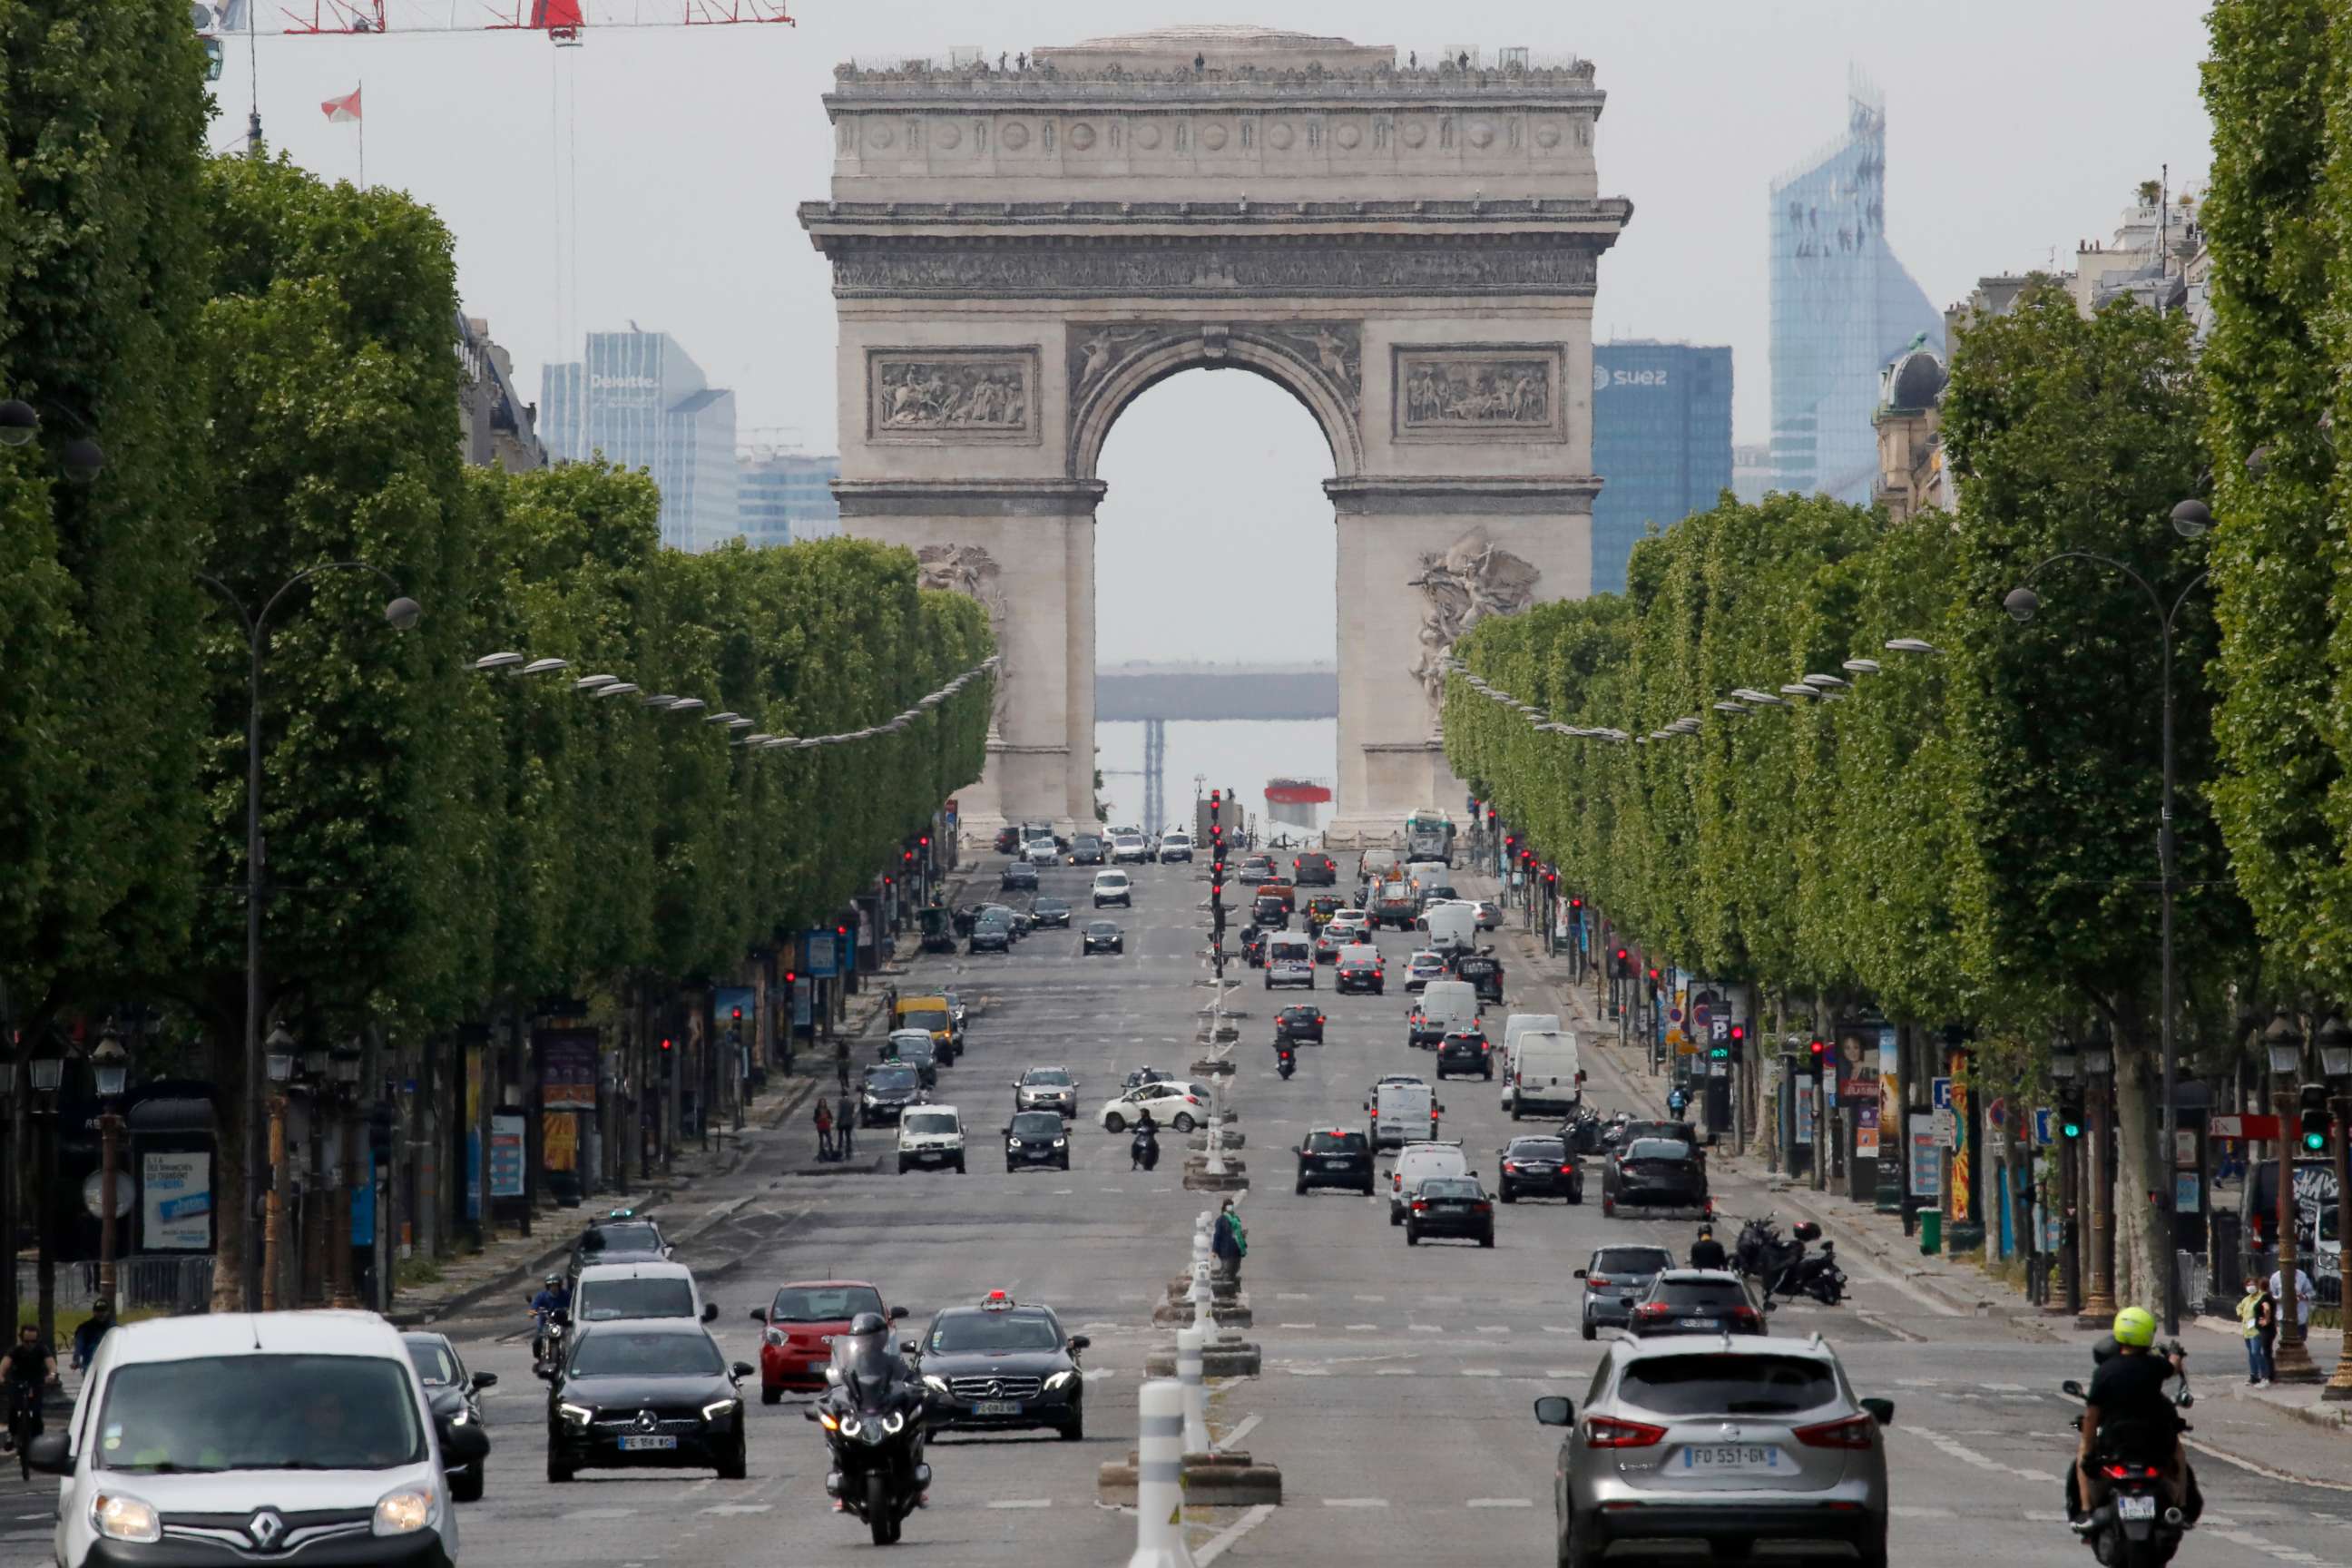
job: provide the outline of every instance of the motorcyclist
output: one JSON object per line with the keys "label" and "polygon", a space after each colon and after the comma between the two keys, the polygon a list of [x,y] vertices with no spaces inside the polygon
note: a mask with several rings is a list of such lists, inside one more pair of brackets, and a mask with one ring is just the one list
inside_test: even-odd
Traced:
{"label": "motorcyclist", "polygon": [[1275,1043],[1278,1071],[1286,1079],[1290,1076],[1296,1066],[1296,1048],[1288,1039],[1277,1039]]}
{"label": "motorcyclist", "polygon": [[562,1274],[551,1273],[543,1278],[541,1289],[532,1297],[530,1307],[535,1324],[533,1349],[535,1358],[542,1356],[550,1330],[554,1324],[558,1314],[569,1313],[572,1295]]}
{"label": "motorcyclist", "polygon": [[[891,1338],[889,1325],[881,1314],[866,1310],[852,1318],[845,1331],[833,1337],[825,1401],[843,1415],[886,1408],[897,1385],[912,1382],[915,1374]],[[839,1497],[840,1479],[836,1471],[827,1490],[835,1496],[834,1511],[842,1511],[845,1506]],[[910,1457],[919,1465],[922,1457],[919,1437]],[[918,1502],[927,1501],[927,1492]]]}
{"label": "motorcyclist", "polygon": [[1149,1171],[1156,1167],[1159,1153],[1156,1124],[1149,1111],[1144,1110],[1140,1114],[1135,1127],[1130,1147],[1132,1169]]}
{"label": "motorcyclist", "polygon": [[2103,1452],[2157,1468],[2168,1502],[2187,1507],[2192,1490],[2179,1441],[2179,1422],[2164,1384],[2183,1373],[2185,1354],[2176,1343],[2161,1356],[2152,1352],[2158,1322],[2147,1310],[2133,1305],[2117,1312],[2112,1325],[2116,1352],[2098,1364],[2086,1394],[2075,1463],[2077,1528],[2083,1528],[2105,1500],[2110,1489],[2095,1461]]}
{"label": "motorcyclist", "polygon": [[1714,1237],[1711,1226],[1702,1225],[1690,1250],[1690,1267],[1695,1269],[1726,1269],[1728,1266],[1727,1253],[1722,1244]]}

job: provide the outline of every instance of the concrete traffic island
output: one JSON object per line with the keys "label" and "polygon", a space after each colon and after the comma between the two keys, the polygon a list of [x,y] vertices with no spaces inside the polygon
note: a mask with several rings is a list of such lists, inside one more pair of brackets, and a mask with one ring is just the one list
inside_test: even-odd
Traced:
{"label": "concrete traffic island", "polygon": [[[1222,1149],[1228,1150],[1239,1149],[1245,1145],[1245,1134],[1228,1127],[1221,1129],[1218,1146]],[[1205,1131],[1192,1138],[1189,1148],[1195,1152],[1205,1153],[1210,1145],[1209,1135]]]}
{"label": "concrete traffic island", "polygon": [[[1234,1379],[1262,1374],[1262,1353],[1258,1346],[1235,1335],[1222,1334],[1203,1346],[1203,1376]],[[1146,1362],[1146,1376],[1167,1376],[1178,1373],[1180,1356],[1173,1349],[1148,1352]]]}
{"label": "concrete traffic island", "polygon": [[[1238,1159],[1220,1160],[1205,1155],[1186,1157],[1182,1184],[1184,1190],[1198,1191],[1228,1192],[1244,1189],[1248,1186],[1245,1163]],[[1213,1169],[1221,1164],[1223,1169]]]}
{"label": "concrete traffic island", "polygon": [[[1247,1452],[1182,1453],[1178,1465],[1184,1506],[1240,1508],[1283,1503],[1281,1471],[1270,1463],[1259,1463]],[[1130,1449],[1125,1462],[1104,1462],[1098,1471],[1098,1500],[1107,1506],[1138,1506],[1138,1452]]]}
{"label": "concrete traffic island", "polygon": [[[1133,1501],[1138,1506],[1139,1531],[1153,1530],[1164,1510],[1168,1524],[1174,1524],[1181,1508],[1149,1483],[1180,1480],[1182,1504],[1213,1507],[1278,1505],[1282,1500],[1281,1475],[1276,1466],[1256,1463],[1248,1453],[1218,1451],[1207,1421],[1208,1329],[1197,1324],[1179,1331],[1175,1351],[1164,1358],[1169,1367],[1150,1372],[1139,1405],[1140,1446],[1129,1453],[1126,1464],[1105,1463],[1097,1474],[1101,1500],[1114,1505]],[[1138,1559],[1142,1560],[1147,1542],[1139,1532]],[[1171,1369],[1176,1382],[1165,1381]]]}

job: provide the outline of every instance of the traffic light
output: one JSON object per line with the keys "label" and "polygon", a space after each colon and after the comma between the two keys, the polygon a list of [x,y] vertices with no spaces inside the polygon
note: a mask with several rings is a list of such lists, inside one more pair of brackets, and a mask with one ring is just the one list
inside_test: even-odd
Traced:
{"label": "traffic light", "polygon": [[1570,900],[1570,910],[1579,910],[1582,909],[1584,902],[1580,895],[1571,895]]}
{"label": "traffic light", "polygon": [[1720,1061],[1729,1061],[1733,1056],[1728,1043],[1710,1045],[1707,1055],[1710,1060]]}
{"label": "traffic light", "polygon": [[659,1053],[666,1059],[674,1054],[675,1040],[670,1037],[665,1036],[659,1040]]}
{"label": "traffic light", "polygon": [[743,1016],[742,1007],[734,1005],[731,1009],[731,1021],[738,1023],[741,1021]]}
{"label": "traffic light", "polygon": [[896,884],[896,877],[886,873],[882,879],[886,890],[895,888]]}
{"label": "traffic light", "polygon": [[1654,987],[1659,983],[1661,976],[1659,969],[1653,965],[1647,969],[1647,979]]}
{"label": "traffic light", "polygon": [[1611,961],[1611,977],[1614,979],[1625,979],[1631,976],[1630,954],[1627,949],[1621,947],[1613,951]]}
{"label": "traffic light", "polygon": [[1507,856],[1516,853],[1517,838],[1516,834],[1506,834],[1505,838]]}
{"label": "traffic light", "polygon": [[2305,1084],[2300,1089],[2300,1119],[2301,1148],[2307,1153],[2324,1152],[2328,1148],[2332,1120],[2327,1105],[2327,1089],[2323,1084]]}
{"label": "traffic light", "polygon": [[1729,1026],[1727,1058],[1732,1060],[1737,1061],[1743,1059],[1745,1034],[1744,1026],[1735,1023]]}
{"label": "traffic light", "polygon": [[1825,1041],[1818,1037],[1812,1037],[1809,1043],[1809,1058],[1817,1074],[1825,1068],[1829,1047]]}
{"label": "traffic light", "polygon": [[2062,1094],[2057,1119],[2061,1139],[2068,1143],[2077,1141],[2083,1136],[2084,1129],[2083,1107],[2078,1097],[2073,1094]]}
{"label": "traffic light", "polygon": [[928,834],[920,836],[919,842],[919,847],[928,850],[930,846],[931,841]]}

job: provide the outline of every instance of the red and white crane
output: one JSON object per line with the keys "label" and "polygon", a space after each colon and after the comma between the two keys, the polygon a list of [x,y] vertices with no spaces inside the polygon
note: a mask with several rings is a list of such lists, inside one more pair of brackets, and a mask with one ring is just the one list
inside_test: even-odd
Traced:
{"label": "red and white crane", "polygon": [[475,32],[538,32],[562,45],[577,45],[587,35],[604,29],[794,24],[783,0],[211,0],[193,6],[197,32],[205,37],[393,36]]}

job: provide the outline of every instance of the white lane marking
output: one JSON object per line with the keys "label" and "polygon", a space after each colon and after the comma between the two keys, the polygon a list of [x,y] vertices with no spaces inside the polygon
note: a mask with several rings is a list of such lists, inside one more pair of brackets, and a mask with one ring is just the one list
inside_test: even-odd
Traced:
{"label": "white lane marking", "polygon": [[1312,1321],[1284,1321],[1274,1325],[1280,1330],[1311,1331],[1317,1328],[1318,1324]]}
{"label": "white lane marking", "polygon": [[1292,1367],[1286,1369],[1292,1375],[1307,1376],[1329,1376],[1329,1369],[1323,1367]]}
{"label": "white lane marking", "polygon": [[1255,1528],[1275,1511],[1274,1505],[1260,1504],[1253,1507],[1238,1521],[1213,1537],[1192,1553],[1192,1560],[1199,1568],[1206,1568],[1244,1536]]}
{"label": "white lane marking", "polygon": [[1116,1375],[1117,1369],[1101,1368],[1086,1369],[1083,1373],[1083,1381],[1088,1384],[1097,1383]]}
{"label": "white lane marking", "polygon": [[1277,1292],[1276,1300],[1310,1300],[1314,1299],[1310,1293],[1301,1292]]}
{"label": "white lane marking", "polygon": [[1942,1379],[1899,1378],[1895,1380],[1897,1386],[1912,1388],[1933,1388],[1941,1386]]}
{"label": "white lane marking", "polygon": [[1994,1459],[1947,1435],[1914,1423],[1901,1429],[1939,1448],[1948,1456],[1984,1471],[2011,1474],[2032,1481],[2047,1482],[2049,1472],[2010,1465]]}
{"label": "white lane marking", "polygon": [[2008,1383],[1988,1382],[1979,1385],[1985,1390],[2000,1393],[2022,1393],[2027,1392],[2025,1385]]}
{"label": "white lane marking", "polygon": [[1260,1415],[1252,1412],[1225,1434],[1219,1446],[1223,1447],[1236,1447],[1258,1424],[1262,1418]]}
{"label": "white lane marking", "polygon": [[1499,1324],[1479,1325],[1476,1331],[1482,1333],[1498,1333],[1507,1334],[1511,1331],[1508,1325]]}
{"label": "white lane marking", "polygon": [[1363,1322],[1361,1323],[1351,1323],[1345,1325],[1346,1331],[1377,1331],[1379,1325],[1374,1323]]}
{"label": "white lane marking", "polygon": [[1054,1189],[1052,1195],[1072,1195],[1074,1193],[1074,1189]]}
{"label": "white lane marking", "polygon": [[991,1510],[1043,1510],[1052,1507],[1051,1500],[1044,1499],[992,1500],[986,1506]]}
{"label": "white lane marking", "polygon": [[1465,1506],[1473,1509],[1526,1509],[1533,1506],[1530,1500],[1515,1498],[1476,1499],[1468,1500]]}
{"label": "white lane marking", "polygon": [[1406,1376],[1418,1374],[1418,1369],[1406,1367],[1377,1368],[1375,1375],[1385,1376]]}
{"label": "white lane marking", "polygon": [[1321,1500],[1324,1507],[1331,1508],[1387,1509],[1390,1505],[1389,1500],[1382,1498],[1326,1498]]}
{"label": "white lane marking", "polygon": [[568,1510],[565,1517],[578,1521],[615,1520],[632,1517],[639,1511],[634,1507],[598,1507]]}
{"label": "white lane marking", "polygon": [[1579,1327],[1559,1325],[1542,1325],[1542,1332],[1565,1335],[1581,1332]]}
{"label": "white lane marking", "polygon": [[1465,1368],[1461,1374],[1466,1377],[1489,1378],[1499,1378],[1502,1374],[1500,1369],[1478,1368]]}
{"label": "white lane marking", "polygon": [[1407,1331],[1420,1333],[1441,1333],[1444,1331],[1443,1326],[1431,1324],[1409,1323]]}
{"label": "white lane marking", "polygon": [[701,1514],[726,1516],[760,1514],[771,1511],[773,1505],[766,1503],[731,1503],[708,1506],[698,1510]]}
{"label": "white lane marking", "polygon": [[1353,1297],[1356,1301],[1370,1303],[1384,1303],[1387,1298],[1382,1295],[1369,1295],[1360,1294]]}
{"label": "white lane marking", "polygon": [[1947,1508],[1891,1505],[1889,1510],[1893,1517],[1909,1520],[1948,1520],[1957,1517],[1955,1510]]}

